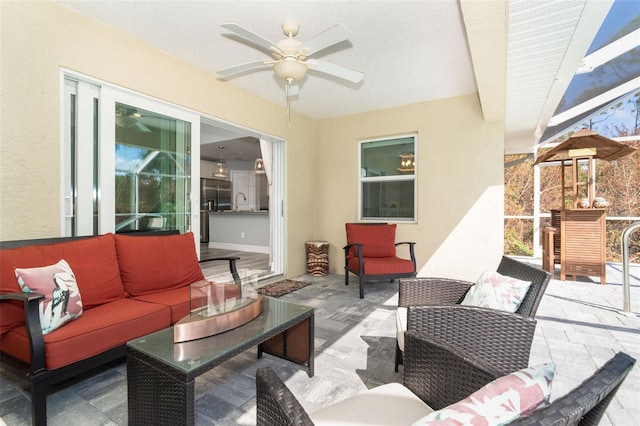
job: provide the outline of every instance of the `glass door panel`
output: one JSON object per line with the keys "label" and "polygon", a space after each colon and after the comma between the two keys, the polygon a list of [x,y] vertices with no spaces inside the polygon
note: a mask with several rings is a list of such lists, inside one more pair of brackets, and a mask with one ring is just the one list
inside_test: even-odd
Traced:
{"label": "glass door panel", "polygon": [[191,229],[190,219],[191,215],[190,191],[191,187],[191,123],[169,116],[116,101],[115,106],[115,232],[129,232],[153,230],[178,230],[183,233]]}

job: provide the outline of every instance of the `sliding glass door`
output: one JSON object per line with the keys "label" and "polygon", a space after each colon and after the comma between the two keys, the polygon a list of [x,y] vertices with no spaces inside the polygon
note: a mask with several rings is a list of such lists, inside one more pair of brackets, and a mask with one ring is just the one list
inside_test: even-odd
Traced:
{"label": "sliding glass door", "polygon": [[80,81],[67,76],[65,80],[66,92],[64,110],[65,136],[63,190],[64,198],[63,227],[65,235],[92,235],[110,232],[133,232],[149,230],[178,230],[182,232],[192,231],[199,236],[199,220],[193,220],[193,213],[197,214],[197,197],[199,186],[199,116],[165,103],[111,87]]}
{"label": "sliding glass door", "polygon": [[115,107],[115,232],[177,229],[182,233],[190,229],[190,206],[191,158],[190,154],[191,126],[189,122],[123,103],[116,102]]}

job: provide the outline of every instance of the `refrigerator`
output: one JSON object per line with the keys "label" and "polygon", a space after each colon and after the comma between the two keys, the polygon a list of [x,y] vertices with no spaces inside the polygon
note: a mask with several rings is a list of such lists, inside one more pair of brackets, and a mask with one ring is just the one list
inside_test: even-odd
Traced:
{"label": "refrigerator", "polygon": [[220,211],[231,210],[231,192],[232,185],[230,181],[220,179],[200,178],[200,198],[201,202],[200,215],[201,219],[200,228],[200,239],[201,243],[209,243],[210,230],[209,211]]}

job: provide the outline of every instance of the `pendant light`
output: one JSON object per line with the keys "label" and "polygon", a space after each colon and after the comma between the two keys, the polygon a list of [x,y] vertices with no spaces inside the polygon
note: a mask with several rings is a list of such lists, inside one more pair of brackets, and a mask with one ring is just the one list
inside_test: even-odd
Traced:
{"label": "pendant light", "polygon": [[214,175],[215,177],[219,177],[226,178],[228,175],[228,171],[227,167],[225,163],[221,161],[219,161],[216,166],[216,170]]}
{"label": "pendant light", "polygon": [[264,162],[262,158],[258,158],[255,160],[254,167],[254,172],[257,174],[264,174],[266,173],[264,165]]}

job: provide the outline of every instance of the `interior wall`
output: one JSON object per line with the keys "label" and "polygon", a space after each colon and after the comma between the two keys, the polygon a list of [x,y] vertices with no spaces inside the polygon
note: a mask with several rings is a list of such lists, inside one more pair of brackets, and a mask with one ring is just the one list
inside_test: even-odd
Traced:
{"label": "interior wall", "polygon": [[285,109],[225,82],[218,81],[215,76],[74,12],[55,2],[0,2],[2,72],[0,76],[2,109],[0,119],[0,238],[6,240],[60,236],[60,177],[61,151],[60,106],[61,100],[60,73],[63,68],[212,116],[282,138],[287,141],[287,180],[295,178],[295,187],[289,187],[287,195],[287,212],[296,212],[287,216],[287,246],[289,275],[303,273],[305,268],[297,249],[312,237],[313,176],[307,171],[312,170],[312,157],[309,153],[314,143],[314,122],[292,113],[290,129]]}
{"label": "interior wall", "polygon": [[398,223],[396,241],[414,241],[418,267],[420,276],[447,276],[475,280],[484,270],[495,268],[503,251],[503,126],[484,122],[477,95],[427,102],[318,122],[315,167],[315,216],[314,239],[330,241],[330,270],[341,274],[344,269],[345,222],[357,222],[358,200],[358,140],[417,133],[418,215],[417,223]]}

